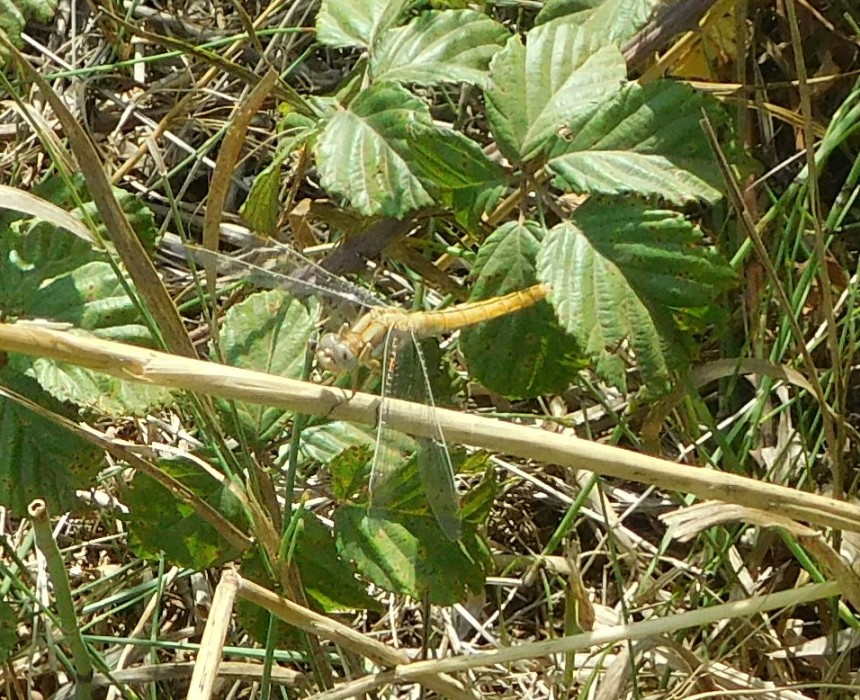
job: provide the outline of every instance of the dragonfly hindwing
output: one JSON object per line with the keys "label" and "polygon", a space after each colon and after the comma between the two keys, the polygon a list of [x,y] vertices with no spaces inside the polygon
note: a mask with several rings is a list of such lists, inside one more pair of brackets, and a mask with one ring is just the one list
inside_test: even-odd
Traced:
{"label": "dragonfly hindwing", "polygon": [[428,368],[416,337],[410,333],[390,332],[386,338],[383,361],[382,396],[376,446],[370,482],[370,510],[391,506],[398,493],[401,498],[406,494],[398,485],[402,477],[408,479],[408,474],[386,460],[397,452],[388,447],[392,431],[388,427],[388,398],[403,398],[418,402],[427,408],[423,423],[430,426],[431,437],[418,439],[418,447],[411,464],[417,467],[426,500],[439,526],[450,540],[457,540],[462,532],[452,462],[440,427],[433,410],[435,407],[428,372]]}

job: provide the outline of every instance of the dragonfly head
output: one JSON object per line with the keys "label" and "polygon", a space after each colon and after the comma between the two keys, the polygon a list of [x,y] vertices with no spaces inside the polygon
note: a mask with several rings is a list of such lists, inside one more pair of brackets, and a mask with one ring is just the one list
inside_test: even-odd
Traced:
{"label": "dragonfly head", "polygon": [[355,368],[358,363],[358,358],[346,342],[337,333],[327,333],[321,339],[317,351],[317,362],[325,370],[337,374],[348,372]]}

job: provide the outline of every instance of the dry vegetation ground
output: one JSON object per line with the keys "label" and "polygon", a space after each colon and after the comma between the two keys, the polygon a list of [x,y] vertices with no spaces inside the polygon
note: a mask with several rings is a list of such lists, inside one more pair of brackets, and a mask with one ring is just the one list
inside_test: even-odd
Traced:
{"label": "dry vegetation ground", "polygon": [[[535,462],[499,459],[493,462],[502,483],[487,533],[498,565],[481,595],[446,609],[378,592],[382,611],[337,616],[360,632],[415,657],[445,658],[657,618],[671,621],[664,630],[630,641],[476,667],[458,677],[486,696],[537,698],[576,697],[641,697],[850,698],[860,693],[857,608],[837,597],[794,603],[744,617],[671,623],[675,615],[834,578],[811,557],[808,533],[788,533],[715,505],[696,514],[688,540],[670,539],[665,518],[692,501],[680,493]],[[829,320],[839,324],[838,352],[812,345],[817,365],[832,368],[835,355],[843,385],[829,394],[848,435],[843,452],[846,498],[856,493],[858,401],[855,318],[860,211],[858,177],[860,78],[860,11],[853,0],[797,2],[796,11],[808,82],[799,90],[790,17],[782,0],[750,0],[710,23],[707,34],[689,37],[674,29],[671,15],[664,44],[632,43],[631,76],[660,72],[691,81],[719,96],[736,120],[741,140],[761,165],[762,179],[748,190],[744,206],[754,221],[767,221],[761,232],[781,280],[800,301],[793,312],[779,308],[762,265],[751,256],[725,300],[735,352],[710,340],[702,362],[722,356],[757,356],[788,364],[794,356],[771,353],[792,312],[809,342]],[[124,21],[88,3],[62,3],[53,23],[28,25],[24,54],[65,101],[95,143],[111,181],[147,202],[168,242],[181,221],[192,238],[199,236],[221,135],[248,88],[246,70],[258,76],[267,64],[289,72],[288,84],[302,95],[327,95],[342,82],[355,56],[315,45],[316,3],[148,2],[126,4]],[[121,508],[124,471],[117,465],[105,471],[93,495],[98,505],[58,519],[53,526],[70,575],[78,621],[99,659],[98,684],[107,684],[106,673],[125,685],[124,697],[183,697],[220,571],[196,574],[135,556],[128,543]],[[657,406],[660,430],[648,447],[671,461],[732,471],[808,491],[831,492],[832,478],[816,402],[796,385],[773,387],[756,374],[703,383],[701,399]],[[655,408],[585,380],[562,396],[511,405],[472,386],[470,407],[533,419],[545,428],[642,451]],[[38,91],[16,82],[20,105],[6,92],[0,108],[0,181],[27,191],[65,151],[62,132]],[[61,696],[68,677],[46,638],[58,633],[45,615],[36,613],[18,623],[19,644],[2,671],[4,697]],[[49,602],[26,519],[2,519],[4,594]],[[233,624],[214,697],[257,697],[264,648]],[[326,242],[312,236],[331,230],[307,208],[328,206],[312,175],[290,181],[282,193],[295,242],[302,247]],[[835,117],[855,132],[838,146],[820,174],[816,211],[805,196],[786,196],[804,164],[807,134],[819,140]],[[272,156],[279,113],[271,100],[253,119],[235,176],[247,185]],[[185,445],[182,430],[194,430],[168,409],[158,415],[98,426],[137,444]],[[278,650],[274,695],[303,698],[320,691],[305,660]],[[804,274],[816,215],[822,221],[838,209],[841,221],[828,227],[828,272],[833,288],[822,293],[820,278]],[[343,648],[325,645],[323,650],[338,682],[362,677],[369,664]],[[512,26],[527,26],[538,3],[486,3],[492,13]],[[186,272],[161,254],[159,263],[178,298],[185,298]],[[24,105],[42,115],[55,140],[49,145],[19,117]],[[416,273],[432,289],[448,273],[425,258]],[[851,564],[856,560],[856,532],[829,541]],[[236,213],[248,191],[233,187],[222,219],[240,223]],[[385,220],[374,229],[385,243],[413,229]],[[184,312],[200,342],[208,327],[196,307]],[[465,132],[487,135],[479,113],[466,109]],[[416,696],[418,685],[385,685],[382,696]],[[252,22],[259,32],[254,40],[231,41]],[[830,319],[821,309],[825,292],[838,301]],[[449,96],[429,94],[443,112]],[[205,52],[188,48],[213,41]],[[452,288],[463,282],[457,268]]]}

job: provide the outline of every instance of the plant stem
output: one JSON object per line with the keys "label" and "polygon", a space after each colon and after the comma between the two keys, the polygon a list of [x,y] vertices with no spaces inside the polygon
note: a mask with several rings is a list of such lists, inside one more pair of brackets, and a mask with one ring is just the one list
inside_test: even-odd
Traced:
{"label": "plant stem", "polygon": [[71,649],[75,673],[75,697],[82,700],[90,698],[93,669],[88,651],[81,634],[72,600],[71,588],[62,556],[52,533],[47,506],[43,500],[35,499],[28,507],[28,514],[32,522],[37,546],[45,558],[48,572],[52,580],[56,605],[60,618],[61,629],[65,640]]}

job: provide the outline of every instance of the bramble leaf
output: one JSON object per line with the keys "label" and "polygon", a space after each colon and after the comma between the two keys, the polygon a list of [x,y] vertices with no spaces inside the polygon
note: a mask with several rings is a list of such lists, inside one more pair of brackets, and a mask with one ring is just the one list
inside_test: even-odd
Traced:
{"label": "bramble leaf", "polygon": [[[224,319],[218,343],[219,359],[229,365],[296,379],[302,378],[306,355],[311,336],[315,331],[320,306],[312,300],[298,301],[283,291],[271,290],[252,295],[229,310]],[[273,438],[275,434],[292,414],[282,408],[238,401],[230,403],[219,401],[219,407],[238,421],[246,440],[263,441]],[[215,356],[214,348],[209,351]]]}
{"label": "bramble leaf", "polygon": [[390,514],[369,513],[363,506],[349,505],[338,508],[335,516],[335,525],[339,552],[354,562],[363,576],[383,589],[421,599],[426,595],[431,604],[449,605],[462,600],[469,591],[476,592],[483,588],[489,561],[488,551],[474,525],[466,522],[461,540],[453,542],[442,533],[432,515]]}
{"label": "bramble leaf", "polygon": [[495,203],[507,187],[504,170],[486,156],[480,146],[465,135],[448,128],[435,125],[415,137],[411,142],[411,148],[407,156],[411,165],[425,187],[433,196],[437,203],[449,206],[464,225],[476,224],[484,212]]}
{"label": "bramble leaf", "polygon": [[[157,558],[163,552],[171,563],[197,570],[205,569],[236,558],[241,553],[221,537],[215,527],[164,486],[143,472],[136,472],[130,488],[124,492],[124,501],[129,507],[129,540],[139,557]],[[220,482],[186,458],[158,461],[160,469],[192,490],[227,519],[241,528],[244,521],[240,502],[225,483]]]}
{"label": "bramble leaf", "polygon": [[[12,515],[21,516],[26,515],[28,503],[37,498],[44,498],[52,512],[65,512],[79,505],[75,490],[90,488],[95,477],[104,464],[102,450],[69,431],[59,428],[57,424],[9,399],[0,398],[0,504],[9,509]],[[62,404],[42,390],[32,379],[4,368],[0,372],[0,382],[6,387],[28,398],[52,412],[73,420],[77,419],[77,412]]]}
{"label": "bramble leaf", "polygon": [[504,27],[484,14],[468,10],[461,11],[425,12],[403,27],[389,30],[382,36],[371,54],[370,74],[375,82],[394,81],[426,85],[444,82],[463,82],[485,86],[488,81],[488,66],[491,58],[503,45],[509,34]]}
{"label": "bramble leaf", "polygon": [[454,130],[434,125],[430,128],[424,129],[411,140],[408,157],[413,168],[427,188],[435,194],[441,191],[474,190],[484,187],[494,187],[504,183],[504,170],[497,164],[489,159],[478,144],[463,134]]}
{"label": "bramble leaf", "polygon": [[[51,223],[4,211],[0,219],[0,307],[8,316],[44,319],[73,326],[76,332],[92,334],[104,339],[143,344],[150,342],[149,330],[139,321],[139,311],[127,292],[131,282],[120,277],[114,265],[108,262],[106,254],[94,250],[88,242]],[[171,399],[167,389],[125,381],[108,375],[42,358],[17,355],[11,359],[11,366],[21,373],[35,378],[43,388],[57,399],[111,415],[143,414]],[[55,176],[40,184],[36,191],[56,205],[68,208],[71,214],[91,222],[94,229],[104,240],[106,233],[82,181],[76,178],[70,184]],[[118,198],[136,232],[148,247],[155,245],[157,238],[151,211],[135,197],[121,191]]]}
{"label": "bramble leaf", "polygon": [[731,278],[731,272],[714,250],[703,246],[700,231],[677,212],[650,209],[642,203],[590,200],[576,212],[575,218],[551,229],[542,245],[538,259],[539,277],[552,288],[552,302],[559,320],[596,365],[599,373],[614,384],[624,387],[623,367],[614,354],[625,340],[649,387],[660,390],[668,379],[670,369],[678,367],[685,359],[683,342],[674,324],[673,311],[680,308],[700,306],[711,302]]}
{"label": "bramble leaf", "polygon": [[558,129],[580,114],[592,111],[595,104],[609,97],[620,89],[626,76],[626,65],[619,50],[590,35],[564,18],[536,27],[528,32],[525,47],[518,36],[511,37],[503,50],[496,54],[490,66],[491,86],[486,94],[489,125],[501,151],[513,162],[527,162],[535,158]]}
{"label": "bramble leaf", "polygon": [[592,110],[573,119],[565,130],[570,137],[554,136],[546,168],[556,176],[553,182],[558,188],[579,193],[589,193],[655,195],[681,205],[697,198],[712,202],[721,197],[719,172],[700,125],[702,109],[710,105],[705,95],[675,81],[657,81],[642,87],[637,84],[629,84],[617,95]]}
{"label": "bramble leaf", "polygon": [[345,47],[361,47],[366,49],[371,47],[381,33],[398,23],[410,0],[322,0],[316,21],[317,39],[321,44],[338,48]]}
{"label": "bramble leaf", "polygon": [[[460,345],[474,377],[489,389],[510,397],[522,397],[560,390],[567,386],[572,375],[581,364],[575,341],[556,322],[552,308],[546,301],[532,307],[461,331]],[[525,288],[537,283],[536,260],[541,241],[547,232],[535,222],[510,222],[496,229],[483,244],[475,264],[478,274],[470,300],[489,298]]]}
{"label": "bramble leaf", "polygon": [[[21,41],[20,37],[26,22],[32,18],[47,24],[56,12],[57,0],[0,0],[0,31],[4,32],[15,45],[20,45]],[[0,48],[0,65],[6,62],[8,56],[5,48]]]}
{"label": "bramble leaf", "polygon": [[431,198],[408,159],[410,140],[423,129],[431,126],[429,110],[424,103],[397,84],[385,83],[373,87],[358,95],[347,110],[336,113],[327,124],[316,145],[316,156],[322,186],[333,193],[343,195],[360,214],[400,217],[413,209],[431,204]]}
{"label": "bramble leaf", "polygon": [[565,17],[579,25],[590,34],[601,37],[608,42],[620,46],[632,39],[635,34],[646,25],[656,8],[661,4],[661,0],[546,0],[536,19],[536,24],[542,24],[560,17]]}

